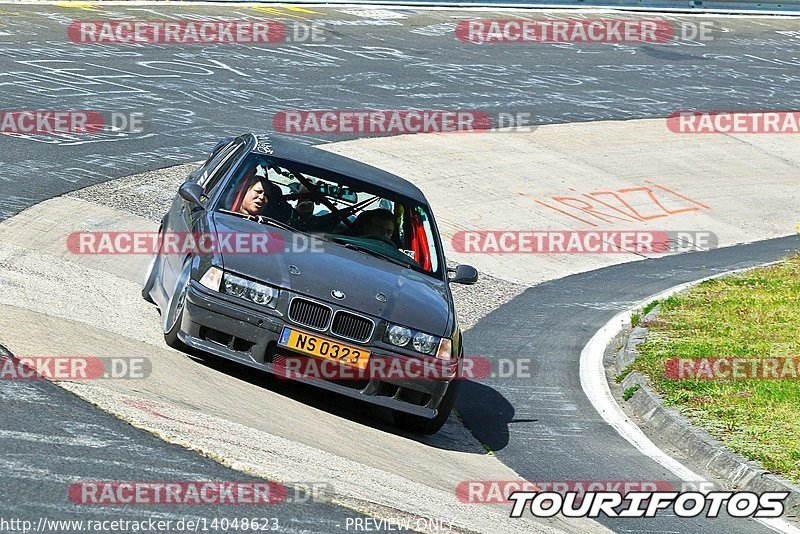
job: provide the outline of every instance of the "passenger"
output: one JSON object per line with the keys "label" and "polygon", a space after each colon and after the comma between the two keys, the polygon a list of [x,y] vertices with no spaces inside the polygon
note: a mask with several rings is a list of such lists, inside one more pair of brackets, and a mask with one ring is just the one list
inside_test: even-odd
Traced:
{"label": "passenger", "polygon": [[354,235],[366,237],[373,236],[391,242],[396,228],[395,217],[391,211],[386,209],[377,209],[361,212],[354,222],[352,232]]}
{"label": "passenger", "polygon": [[311,231],[315,230],[325,222],[324,218],[318,218],[314,216],[315,206],[315,202],[311,198],[308,188],[304,185],[300,185],[297,189],[298,199],[296,206],[294,209],[297,215],[297,224],[294,226],[303,231]]}
{"label": "passenger", "polygon": [[298,190],[298,193],[305,195],[297,200],[296,211],[301,215],[305,217],[312,217],[315,209],[315,203],[310,197],[308,188],[304,185],[301,185]]}

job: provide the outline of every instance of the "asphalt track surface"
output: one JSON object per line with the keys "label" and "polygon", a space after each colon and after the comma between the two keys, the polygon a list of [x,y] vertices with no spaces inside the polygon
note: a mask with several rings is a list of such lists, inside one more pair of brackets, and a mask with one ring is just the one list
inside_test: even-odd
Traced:
{"label": "asphalt track surface", "polygon": [[[277,8],[277,14],[236,7],[190,6],[122,7],[88,10],[51,6],[3,5],[0,29],[0,109],[81,109],[144,112],[145,132],[93,138],[1,137],[0,220],[38,202],[90,184],[201,157],[221,136],[249,129],[269,130],[273,113],[288,109],[469,109],[489,112],[531,112],[539,123],[658,117],[680,109],[795,109],[800,102],[797,68],[800,22],[791,20],[709,18],[718,28],[713,42],[682,41],[662,46],[599,45],[546,45],[531,50],[508,46],[473,46],[453,39],[453,21],[476,16],[469,12],[396,9],[383,18],[370,18],[333,8],[308,7],[309,13]],[[524,356],[534,358],[534,388],[511,382],[469,383],[458,407],[468,427],[506,463],[529,480],[671,480],[669,473],[637,452],[603,423],[580,389],[577,355],[590,336],[619,310],[672,285],[722,271],[776,259],[799,246],[796,237],[612,267],[536,286],[484,319],[465,336],[474,353],[495,357]],[[44,510],[64,511],[62,500],[53,497],[48,484],[65,484],[71,472],[102,479],[130,479],[144,471],[223,480],[248,478],[130,427],[44,382],[3,388],[0,445],[5,450],[0,506],[4,516],[31,517]],[[317,20],[354,22],[333,25],[327,43],[274,47],[77,46],[66,39],[65,28],[71,19],[136,17],[183,18],[187,15],[274,18],[287,22]],[[761,526],[751,521],[686,520],[661,515],[652,521],[604,522],[615,530],[674,532],[757,532]],[[288,508],[273,513],[298,530],[324,531],[354,512],[320,504],[307,504],[301,515]],[[326,142],[347,137],[303,136],[305,142]],[[83,510],[80,516],[109,518],[110,512]],[[480,17],[504,18],[489,10]]]}
{"label": "asphalt track surface", "polygon": [[[797,108],[800,97],[797,69],[800,46],[800,20],[787,18],[747,18],[664,16],[673,24],[711,22],[713,41],[682,39],[654,45],[566,43],[528,46],[516,44],[479,45],[457,41],[453,31],[456,21],[467,18],[505,18],[509,13],[491,11],[392,9],[368,16],[358,9],[306,7],[301,12],[282,7],[258,9],[241,6],[110,6],[100,9],[8,4],[0,8],[0,109],[74,109],[143,113],[143,133],[67,137],[18,136],[2,138],[0,220],[34,203],[96,182],[202,158],[220,137],[250,129],[269,130],[273,114],[286,109],[444,109],[484,111],[493,117],[500,113],[530,113],[535,124],[615,119],[663,117],[679,109],[769,110]],[[274,45],[78,45],[67,39],[66,28],[72,20],[126,19],[213,19],[274,18],[291,28],[314,21],[325,24],[325,42]],[[614,17],[609,14],[536,12],[538,18]],[[305,135],[300,140],[316,143],[347,139],[344,135]]]}

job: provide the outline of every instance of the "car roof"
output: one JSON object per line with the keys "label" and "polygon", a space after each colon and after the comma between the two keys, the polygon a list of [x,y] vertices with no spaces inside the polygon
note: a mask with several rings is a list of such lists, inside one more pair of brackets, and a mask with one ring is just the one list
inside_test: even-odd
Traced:
{"label": "car roof", "polygon": [[396,175],[361,162],[324,150],[272,135],[252,134],[250,151],[254,153],[267,154],[304,165],[320,168],[330,173],[340,175],[356,186],[363,185],[368,188],[381,189],[387,192],[401,195],[427,206],[428,202],[423,193],[412,183]]}

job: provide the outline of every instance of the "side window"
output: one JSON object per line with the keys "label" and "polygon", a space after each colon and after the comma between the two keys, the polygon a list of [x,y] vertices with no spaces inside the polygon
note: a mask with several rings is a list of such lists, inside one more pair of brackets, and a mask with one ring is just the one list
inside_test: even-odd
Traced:
{"label": "side window", "polygon": [[245,148],[245,144],[241,141],[237,141],[230,146],[223,150],[215,160],[211,162],[207,171],[207,176],[204,182],[200,183],[204,186],[205,196],[210,198],[216,191],[218,187],[222,182],[222,179],[235,162],[244,154]]}

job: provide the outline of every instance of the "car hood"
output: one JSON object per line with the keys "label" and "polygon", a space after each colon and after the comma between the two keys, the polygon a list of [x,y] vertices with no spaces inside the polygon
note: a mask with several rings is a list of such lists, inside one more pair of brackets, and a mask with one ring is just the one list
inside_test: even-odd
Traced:
{"label": "car hood", "polygon": [[[294,233],[279,228],[229,216],[214,214],[214,225],[217,232],[254,232],[265,231],[280,235],[286,243],[286,251],[280,253],[260,254],[223,254],[224,269],[341,307],[439,336],[446,336],[450,327],[451,309],[445,282],[393,263],[328,241],[314,240],[304,234]],[[334,289],[344,293],[345,297],[340,300],[331,296]]]}

